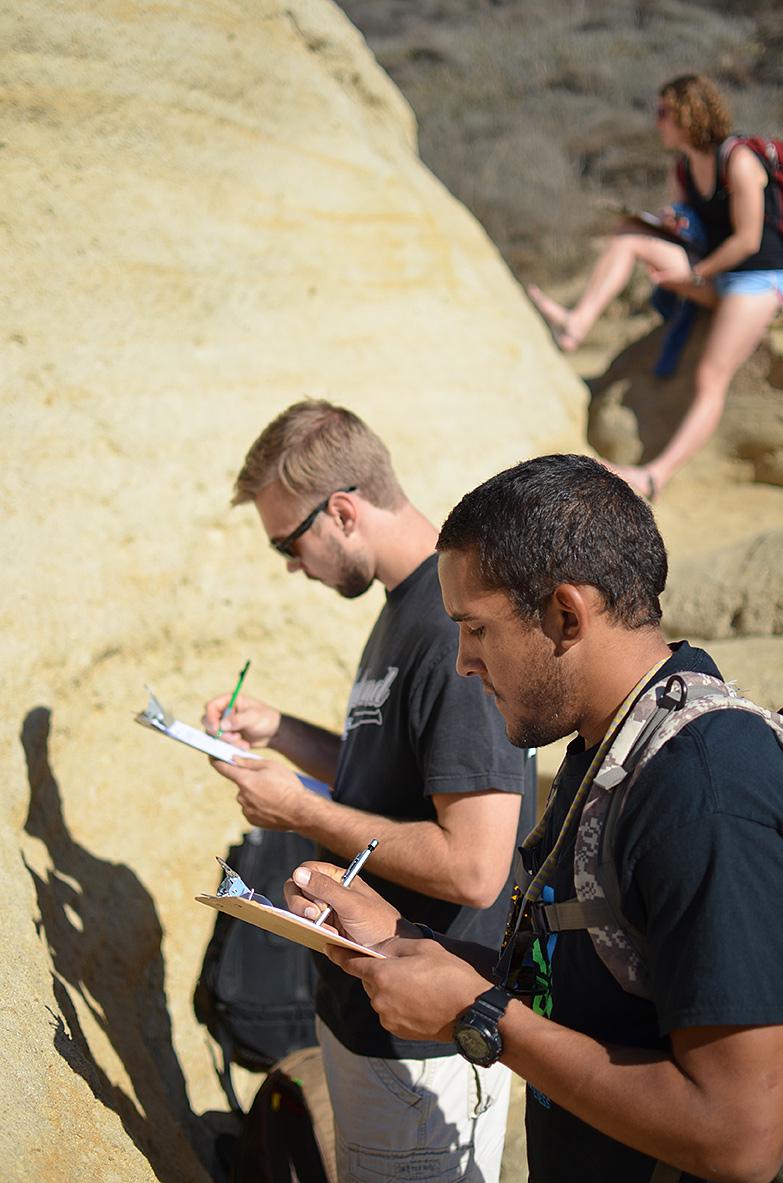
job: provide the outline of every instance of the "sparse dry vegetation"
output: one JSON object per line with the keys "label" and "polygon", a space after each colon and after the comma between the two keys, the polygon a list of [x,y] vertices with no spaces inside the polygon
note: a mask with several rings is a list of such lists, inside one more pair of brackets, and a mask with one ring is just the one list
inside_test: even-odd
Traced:
{"label": "sparse dry vegetation", "polygon": [[736,127],[783,134],[783,10],[777,0],[638,0],[355,0],[344,0],[342,7],[366,37],[375,55],[410,101],[419,121],[421,154],[426,163],[479,218],[519,278],[548,280],[583,268],[591,254],[591,240],[609,224],[606,199],[653,208],[666,197],[667,163],[659,148],[652,117],[658,85],[668,77],[691,69],[713,74],[731,97]]}

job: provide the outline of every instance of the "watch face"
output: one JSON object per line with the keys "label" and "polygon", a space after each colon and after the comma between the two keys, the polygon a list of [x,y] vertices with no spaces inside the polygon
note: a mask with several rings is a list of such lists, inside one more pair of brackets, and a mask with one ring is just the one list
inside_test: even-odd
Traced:
{"label": "watch face", "polygon": [[495,1063],[502,1053],[503,1045],[498,1026],[511,996],[499,987],[494,987],[478,997],[474,1005],[465,1012],[457,1022],[454,1029],[454,1040],[460,1053],[471,1062],[481,1067],[488,1067]]}
{"label": "watch face", "polygon": [[467,1057],[472,1060],[479,1060],[487,1057],[491,1050],[485,1037],[473,1027],[464,1027],[455,1033],[455,1038],[460,1048]]}

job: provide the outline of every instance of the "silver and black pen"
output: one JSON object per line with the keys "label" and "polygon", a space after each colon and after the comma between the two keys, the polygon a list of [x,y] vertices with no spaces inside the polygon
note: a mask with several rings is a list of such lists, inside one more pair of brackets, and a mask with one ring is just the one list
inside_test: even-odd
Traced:
{"label": "silver and black pen", "polygon": [[[340,881],[343,887],[348,887],[353,880],[362,868],[369,857],[378,845],[378,839],[372,839],[365,848],[356,855],[343,874]],[[331,906],[327,906],[313,923],[317,926],[322,925],[332,912]]]}

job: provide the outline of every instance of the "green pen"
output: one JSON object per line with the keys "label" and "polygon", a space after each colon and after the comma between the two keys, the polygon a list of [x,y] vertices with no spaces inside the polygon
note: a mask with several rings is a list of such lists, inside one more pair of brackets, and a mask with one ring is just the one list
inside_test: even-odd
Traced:
{"label": "green pen", "polygon": [[[226,721],[231,714],[247,673],[251,661],[248,659],[240,672],[238,680],[230,700],[227,706],[223,712],[220,719],[221,724]],[[222,726],[219,726],[216,733],[217,738],[222,735]]]}

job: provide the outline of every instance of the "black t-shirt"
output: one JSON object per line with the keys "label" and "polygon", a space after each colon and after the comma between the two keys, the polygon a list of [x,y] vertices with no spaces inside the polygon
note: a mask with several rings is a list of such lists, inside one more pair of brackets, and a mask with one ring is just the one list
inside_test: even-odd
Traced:
{"label": "black t-shirt", "polygon": [[[783,889],[783,753],[771,729],[758,718],[734,709],[711,713],[689,724],[651,760],[629,792],[616,835],[616,861],[625,916],[647,935],[653,1002],[625,993],[602,963],[586,930],[551,935],[538,950],[548,967],[548,997],[536,1006],[564,1026],[611,1044],[667,1050],[671,1031],[694,1026],[779,1024],[783,1022],[783,925],[779,922]],[[653,1160],[597,1132],[528,1085],[527,1125],[530,1183],[605,1183],[649,1183]],[[578,738],[568,746],[550,823],[537,853],[539,863],[551,848],[573,797],[594,755]],[[682,642],[655,678],[683,670],[719,674],[708,655]],[[558,901],[573,897],[573,837],[550,884]]]}
{"label": "black t-shirt", "polygon": [[[412,821],[436,819],[432,795],[496,790],[522,794],[525,788],[525,754],[508,744],[502,717],[484,692],[479,679],[460,677],[455,670],[459,631],[444,611],[437,574],[437,558],[433,554],[389,594],[366,645],[349,701],[333,796],[337,802],[389,818]],[[344,1046],[356,1054],[399,1059],[454,1054],[454,1045],[399,1040],[383,1029],[360,983],[319,955],[318,1014]],[[425,923],[437,931],[493,947],[498,944],[505,920],[508,889],[504,887],[491,909],[479,910],[432,898],[364,872],[362,876],[407,918]],[[325,851],[324,857],[339,863],[341,859]]]}

